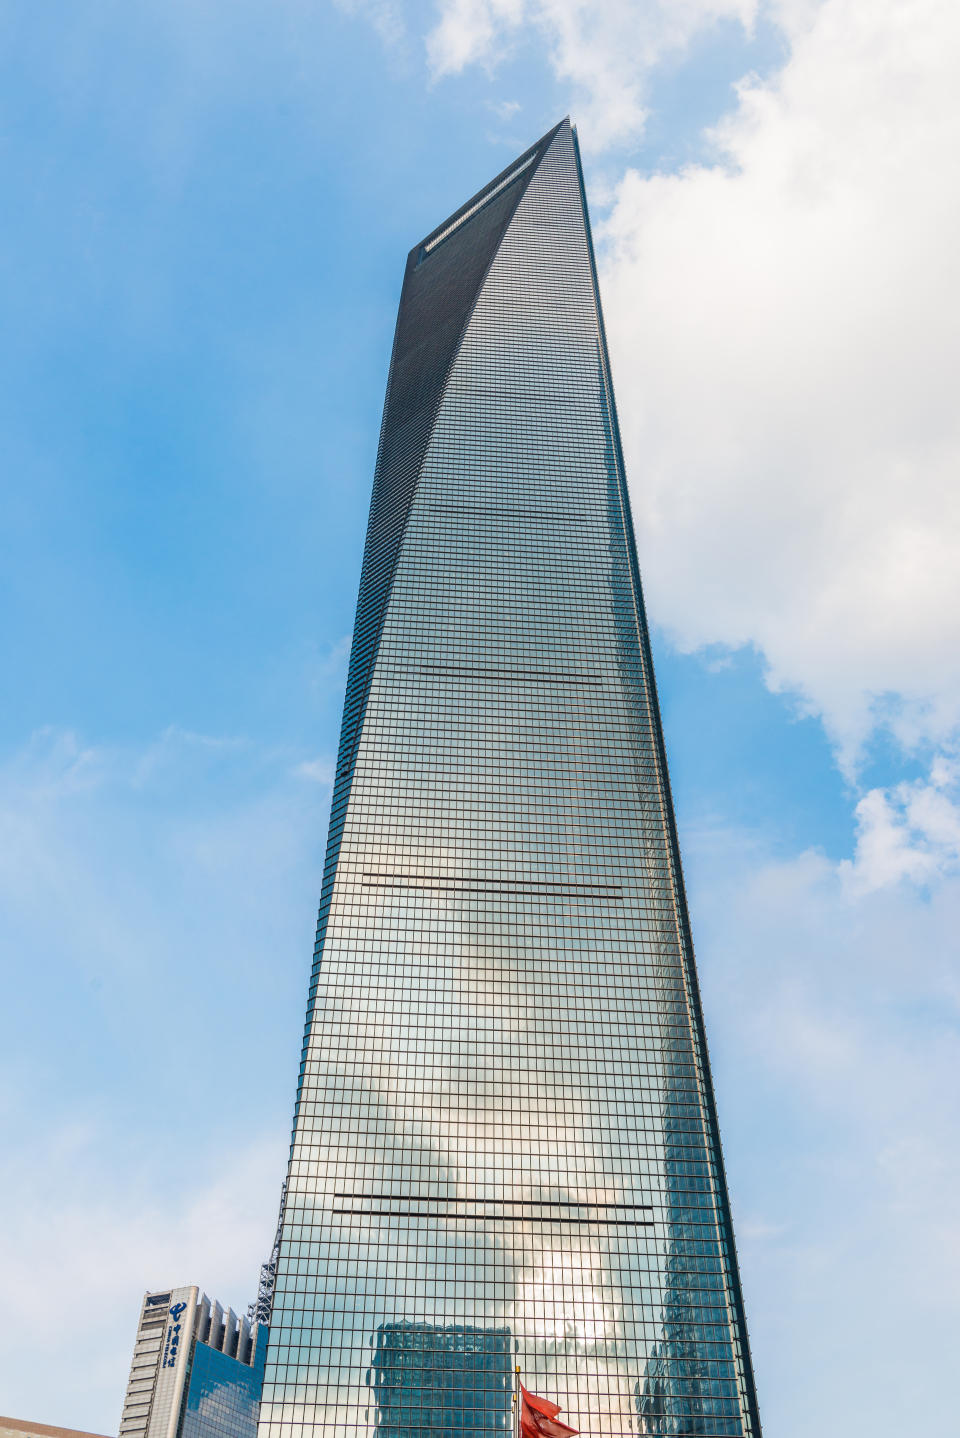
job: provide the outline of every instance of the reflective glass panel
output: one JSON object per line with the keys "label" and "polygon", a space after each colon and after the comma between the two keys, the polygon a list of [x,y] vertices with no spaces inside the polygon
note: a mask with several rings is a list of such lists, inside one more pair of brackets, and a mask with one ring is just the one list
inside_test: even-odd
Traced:
{"label": "reflective glass panel", "polygon": [[346,701],[264,1391],[262,1438],[383,1432],[393,1438],[507,1433],[514,1368],[584,1433],[758,1438],[759,1431],[650,659],[574,132],[566,121],[410,254],[394,348]]}

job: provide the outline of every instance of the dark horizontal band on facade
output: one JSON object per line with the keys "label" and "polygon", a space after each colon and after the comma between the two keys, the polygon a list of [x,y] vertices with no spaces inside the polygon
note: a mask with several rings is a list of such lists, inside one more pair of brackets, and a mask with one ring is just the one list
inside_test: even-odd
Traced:
{"label": "dark horizontal band on facade", "polygon": [[[503,1204],[501,1212],[484,1212],[474,1206],[467,1212],[452,1212],[442,1208],[422,1208],[415,1206],[408,1208],[331,1208],[331,1214],[352,1218],[434,1218],[438,1221],[479,1222],[511,1222],[515,1224],[576,1224],[596,1228],[651,1228],[655,1220],[646,1216],[653,1209],[645,1209],[633,1217],[611,1218],[601,1214],[582,1219],[572,1214],[547,1214],[543,1212],[524,1212],[522,1204]],[[589,1208],[589,1204],[582,1204],[583,1208]],[[519,1207],[520,1212],[512,1212]]]}
{"label": "dark horizontal band on facade", "polygon": [[653,1218],[578,1218],[566,1215],[495,1214],[491,1213],[444,1213],[431,1210],[413,1210],[405,1211],[338,1208],[330,1211],[334,1214],[370,1217],[429,1218],[437,1220],[484,1221],[503,1221],[546,1224],[572,1224],[596,1227],[641,1227],[653,1226]]}
{"label": "dark horizontal band on facade", "polygon": [[468,667],[438,663],[419,665],[419,673],[430,675],[448,675],[464,678],[495,679],[510,682],[538,682],[576,685],[582,687],[603,687],[603,681],[573,672],[511,669],[488,667]]}
{"label": "dark horizontal band on facade", "polygon": [[369,872],[362,874],[361,883],[366,887],[393,888],[440,892],[446,891],[479,894],[492,894],[510,898],[519,897],[563,897],[575,899],[622,899],[622,886],[609,884],[563,884],[555,881],[511,880],[490,878],[460,879],[444,876],[422,876]]}
{"label": "dark horizontal band on facade", "polygon": [[430,499],[423,497],[418,500],[418,508],[451,510],[458,513],[468,513],[481,515],[493,521],[501,517],[554,520],[588,526],[605,522],[588,515],[571,511],[547,510],[504,507],[493,504],[486,506]]}
{"label": "dark horizontal band on facade", "polygon": [[421,1205],[425,1204],[450,1205],[456,1204],[477,1206],[486,1205],[533,1208],[572,1208],[594,1211],[614,1211],[619,1212],[652,1211],[653,1204],[595,1203],[571,1200],[528,1200],[505,1198],[433,1198],[426,1196],[372,1194],[368,1192],[340,1192],[333,1195],[334,1200],[360,1200],[385,1204],[403,1203]]}

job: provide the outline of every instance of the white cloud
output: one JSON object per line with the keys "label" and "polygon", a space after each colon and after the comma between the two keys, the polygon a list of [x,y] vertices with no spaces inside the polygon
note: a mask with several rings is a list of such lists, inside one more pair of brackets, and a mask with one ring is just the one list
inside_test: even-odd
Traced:
{"label": "white cloud", "polygon": [[854,860],[841,863],[840,871],[852,894],[866,893],[905,880],[927,885],[955,870],[960,862],[960,786],[955,764],[940,756],[934,763],[929,779],[897,784],[888,789],[872,788],[856,805],[858,832]]}
{"label": "white cloud", "polygon": [[[89,744],[67,731],[41,730],[0,768],[0,894],[8,954],[26,942],[40,955],[90,965],[93,973],[129,981],[170,960],[171,949],[184,959],[193,945],[199,953],[206,938],[208,964],[218,953],[222,964],[254,962],[258,943],[272,948],[276,919],[259,908],[268,883],[289,902],[295,887],[310,881],[303,869],[312,848],[318,865],[325,797],[287,779],[297,773],[297,755],[262,751],[241,738],[204,736],[172,727],[140,748]],[[189,947],[176,928],[176,906],[188,915]],[[323,779],[314,759],[309,777]]]}
{"label": "white cloud", "polygon": [[829,0],[778,7],[792,50],[777,78],[743,83],[735,111],[716,132],[717,160],[668,175],[626,174],[603,236],[603,290],[651,614],[685,647],[752,644],[764,653],[772,687],[797,691],[808,709],[821,715],[847,766],[877,724],[886,724],[904,745],[945,743],[960,719],[960,413],[955,392],[960,360],[960,203],[956,159],[960,143],[960,10],[946,0]]}
{"label": "white cloud", "polygon": [[515,116],[521,112],[522,106],[519,101],[506,100],[496,102],[490,102],[489,107],[494,114],[500,119],[505,122],[512,120]]}
{"label": "white cloud", "polygon": [[328,757],[321,757],[300,763],[296,768],[295,772],[301,777],[322,785],[332,786],[335,775],[335,763]]}
{"label": "white cloud", "polygon": [[0,1156],[0,1234],[5,1290],[16,1299],[4,1306],[4,1411],[34,1420],[81,1426],[88,1423],[116,1432],[132,1350],[140,1299],[145,1289],[192,1282],[241,1313],[255,1296],[259,1264],[268,1254],[285,1165],[285,1137],[281,1131],[267,1139],[252,1138],[240,1149],[221,1151],[211,1142],[201,1166],[193,1155],[164,1163],[153,1161],[136,1135],[127,1136],[121,1165],[115,1155],[118,1136],[93,1119],[37,1132]]}
{"label": "white cloud", "polygon": [[[171,728],[144,746],[87,744],[72,734],[47,729],[0,767],[0,945],[4,1006],[0,1071],[0,1264],[14,1302],[0,1315],[4,1412],[98,1432],[115,1433],[140,1296],[146,1287],[194,1281],[236,1308],[249,1302],[272,1237],[286,1148],[320,873],[327,793],[296,775],[298,755]],[[51,1321],[67,1302],[70,1323]]]}
{"label": "white cloud", "polygon": [[386,0],[334,0],[337,7],[346,13],[352,15],[361,15],[368,21],[388,49],[399,49],[404,45],[407,36],[406,23],[401,4]]}
{"label": "white cloud", "polygon": [[[744,79],[733,110],[712,136],[716,159],[666,176],[628,172],[614,192],[613,214],[601,230],[602,281],[651,612],[683,648],[752,645],[764,655],[771,687],[796,694],[805,711],[821,715],[848,775],[874,732],[886,727],[906,749],[949,745],[960,721],[960,437],[953,377],[960,367],[960,212],[955,157],[960,145],[960,11],[946,0],[775,0],[764,12],[781,29],[790,58],[770,80]],[[571,108],[589,148],[636,139],[644,125],[648,73],[720,19],[751,27],[760,8],[750,0],[703,0],[666,4],[619,0],[599,8],[572,0],[447,0],[426,45],[435,77],[496,64],[532,40],[541,44],[553,76],[569,89]]]}
{"label": "white cloud", "polygon": [[638,138],[646,120],[645,83],[650,70],[663,59],[681,54],[695,34],[721,20],[736,20],[749,29],[755,17],[758,0],[608,0],[601,6],[582,0],[442,0],[438,22],[427,38],[428,61],[435,77],[460,73],[471,64],[495,68],[527,28],[546,49],[549,63],[557,79],[570,88],[584,144],[592,150]]}
{"label": "white cloud", "polygon": [[502,43],[504,35],[516,30],[525,18],[524,0],[443,0],[437,25],[427,38],[428,59],[435,75],[454,74],[475,63],[489,63],[494,57],[496,44]]}
{"label": "white cloud", "polygon": [[[814,852],[784,863],[742,835],[725,831],[688,833],[687,867],[704,1000],[765,1427],[782,1438],[802,1438],[816,1413],[818,1430],[827,1435],[951,1430],[952,1396],[943,1376],[952,1366],[951,1346],[960,1318],[960,1229],[956,1220],[960,1114],[955,1098],[960,1046],[960,978],[954,938],[960,918],[960,876],[947,874],[933,892],[921,896],[910,885],[854,894],[842,871]],[[885,1353],[896,1354],[896,1370],[910,1373],[909,1384],[872,1381]]]}

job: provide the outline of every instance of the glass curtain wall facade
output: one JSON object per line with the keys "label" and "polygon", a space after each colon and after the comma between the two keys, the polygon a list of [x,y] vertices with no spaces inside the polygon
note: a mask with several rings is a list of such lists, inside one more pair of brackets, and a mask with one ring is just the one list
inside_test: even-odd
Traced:
{"label": "glass curtain wall facade", "polygon": [[565,120],[410,253],[388,383],[338,761],[261,1413],[261,1438],[508,1434],[514,1365],[529,1388],[551,1395],[585,1436],[640,1434],[758,1438],[760,1431],[575,131]]}

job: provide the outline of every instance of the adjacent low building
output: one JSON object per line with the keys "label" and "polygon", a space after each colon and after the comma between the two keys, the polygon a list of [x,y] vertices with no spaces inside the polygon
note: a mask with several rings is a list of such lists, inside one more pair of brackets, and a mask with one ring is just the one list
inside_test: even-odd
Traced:
{"label": "adjacent low building", "polygon": [[0,1438],[103,1438],[103,1435],[90,1434],[84,1430],[77,1430],[0,1416]]}
{"label": "adjacent low building", "polygon": [[145,1293],[118,1438],[255,1438],[263,1379],[267,1326],[223,1309],[194,1286]]}

